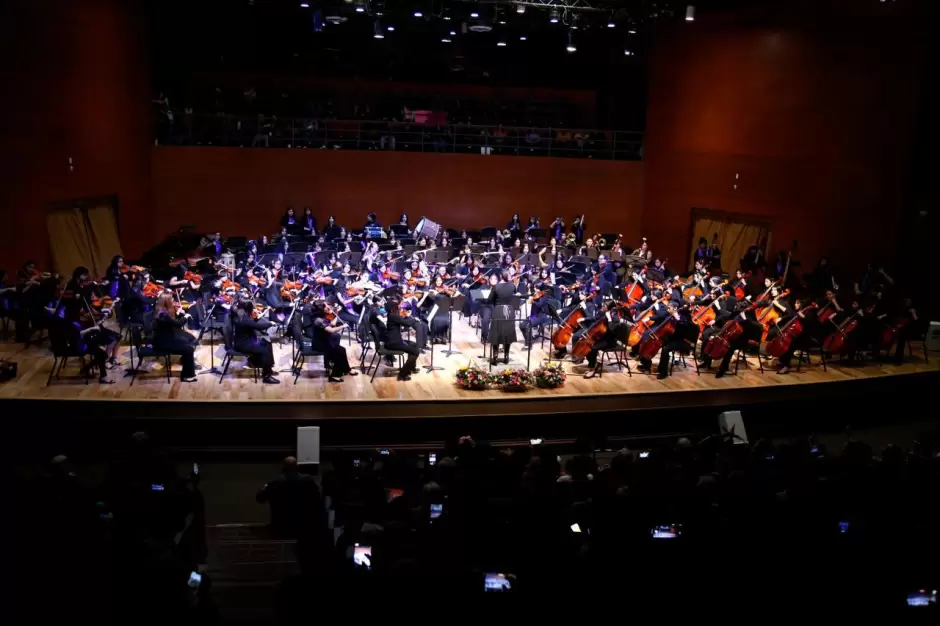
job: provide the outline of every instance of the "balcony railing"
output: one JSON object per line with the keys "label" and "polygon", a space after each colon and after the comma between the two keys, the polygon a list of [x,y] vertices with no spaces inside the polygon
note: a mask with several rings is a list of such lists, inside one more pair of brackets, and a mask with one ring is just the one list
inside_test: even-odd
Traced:
{"label": "balcony railing", "polygon": [[266,117],[262,119],[227,115],[207,115],[179,112],[174,114],[172,123],[161,115],[155,124],[155,145],[190,145],[239,147],[290,148],[468,153],[488,155],[542,156],[601,159],[606,160],[642,160],[643,132],[583,129],[514,127],[498,125],[465,125],[457,124],[437,125],[401,122]]}

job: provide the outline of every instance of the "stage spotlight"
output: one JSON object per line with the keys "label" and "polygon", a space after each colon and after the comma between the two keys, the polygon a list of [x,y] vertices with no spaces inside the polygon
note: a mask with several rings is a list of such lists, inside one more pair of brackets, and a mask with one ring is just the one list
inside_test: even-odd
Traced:
{"label": "stage spotlight", "polygon": [[451,19],[450,16],[445,15],[444,17],[443,15],[443,20],[448,21],[452,20]]}
{"label": "stage spotlight", "polygon": [[444,43],[451,43],[451,40],[448,38],[442,38],[441,42],[442,41]]}
{"label": "stage spotlight", "polygon": [[630,29],[629,31],[628,29],[628,33],[632,35],[634,35],[638,32],[634,29]]}
{"label": "stage spotlight", "polygon": [[625,48],[624,53],[627,56],[632,56],[633,54],[632,50],[626,49]]}
{"label": "stage spotlight", "polygon": [[576,52],[577,48],[574,44],[573,37],[573,33],[569,30],[568,37],[568,41],[566,49],[568,53],[572,53]]}
{"label": "stage spotlight", "polygon": [[695,7],[692,5],[687,5],[685,17],[685,21],[689,22],[694,21],[695,17]]}
{"label": "stage spotlight", "polygon": [[507,24],[505,20],[500,20],[499,19],[498,24],[503,25]]}
{"label": "stage spotlight", "polygon": [[384,39],[385,35],[383,29],[379,20],[374,21],[373,37],[376,39]]}
{"label": "stage spotlight", "polygon": [[516,12],[519,14],[524,14],[526,9],[525,5],[521,4],[517,4],[516,7]]}
{"label": "stage spotlight", "polygon": [[454,31],[449,31],[449,35],[451,36],[455,36],[456,34],[456,32]]}
{"label": "stage spotlight", "polygon": [[473,11],[470,13],[470,17],[473,18],[477,18],[479,17],[479,13],[477,11]]}
{"label": "stage spotlight", "polygon": [[305,2],[301,2],[300,5],[301,8],[309,8],[309,3]]}
{"label": "stage spotlight", "polygon": [[523,35],[519,37],[520,42],[521,41],[527,41],[527,37],[524,35]]}
{"label": "stage spotlight", "polygon": [[550,12],[550,23],[558,23],[559,21],[559,13],[558,9],[553,8]]}
{"label": "stage spotlight", "polygon": [[354,4],[355,10],[357,13],[361,13],[365,12],[365,0],[355,0]]}
{"label": "stage spotlight", "polygon": [[506,45],[507,45],[505,41],[498,41],[496,45],[499,47],[506,47]]}
{"label": "stage spotlight", "polygon": [[616,26],[616,25],[613,21],[609,21],[607,25],[608,28],[615,28]]}
{"label": "stage spotlight", "polygon": [[392,32],[396,31],[395,30],[395,28],[393,25],[389,25],[387,28],[387,31]]}
{"label": "stage spotlight", "polygon": [[419,18],[423,17],[423,13],[420,11],[414,11],[414,17]]}

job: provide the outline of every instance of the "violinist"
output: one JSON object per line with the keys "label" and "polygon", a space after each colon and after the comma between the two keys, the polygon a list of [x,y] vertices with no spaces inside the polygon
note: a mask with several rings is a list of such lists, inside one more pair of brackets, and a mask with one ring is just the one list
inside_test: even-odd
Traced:
{"label": "violinist", "polygon": [[409,381],[417,366],[417,357],[420,353],[419,348],[412,342],[403,340],[402,329],[406,327],[416,327],[415,321],[409,318],[403,318],[399,313],[400,301],[396,299],[390,299],[387,304],[383,303],[373,309],[368,322],[376,329],[379,339],[387,349],[404,352],[409,356],[399,372],[397,379],[401,381]]}
{"label": "violinist", "polygon": [[304,214],[301,223],[303,232],[306,237],[315,237],[317,234],[317,228],[316,217],[313,215],[311,206],[306,206],[304,209]]}
{"label": "violinist", "polygon": [[59,276],[40,272],[37,268],[34,261],[28,260],[16,273],[16,297],[19,303],[16,318],[16,342],[28,343],[33,333],[44,326],[46,316],[44,306],[53,299]]}
{"label": "violinist", "polygon": [[423,318],[427,319],[428,312],[433,309],[434,305],[438,305],[438,311],[429,323],[429,334],[431,343],[446,343],[450,327],[450,316],[444,307],[449,305],[446,301],[456,293],[455,287],[447,286],[442,275],[436,274],[423,305]]}
{"label": "violinist", "polygon": [[523,334],[525,349],[531,349],[533,329],[551,323],[551,311],[561,309],[561,304],[555,294],[555,285],[548,270],[543,268],[535,282],[530,285],[530,303],[529,316],[519,323],[519,327]]}
{"label": "violinist", "polygon": [[167,288],[174,290],[181,290],[181,299],[185,299],[189,301],[193,299],[193,294],[198,291],[199,286],[185,261],[179,263],[174,269],[167,282]]}
{"label": "violinist", "polygon": [[304,317],[309,316],[309,330],[307,326],[307,320],[304,320],[304,334],[310,336],[312,349],[324,353],[325,365],[329,371],[329,383],[343,383],[343,376],[354,376],[359,375],[349,365],[346,349],[340,345],[343,325],[330,307],[323,301],[317,300],[304,309]]}
{"label": "violinist", "polygon": [[248,299],[240,299],[233,309],[232,320],[234,331],[234,343],[237,350],[249,355],[249,361],[254,365],[262,368],[262,375],[264,384],[279,384],[279,380],[274,375],[274,363],[273,346],[261,333],[273,326],[273,322],[262,317],[255,320],[254,313],[255,308],[252,301]]}
{"label": "violinist", "polygon": [[378,222],[377,217],[375,212],[367,214],[367,219],[364,225],[364,228],[381,228],[381,224]]}
{"label": "violinist", "polygon": [[223,247],[221,239],[221,235],[218,231],[210,234],[207,241],[202,246],[203,254],[210,257],[217,258],[222,255]]}
{"label": "violinist", "polygon": [[401,213],[400,216],[398,224],[407,228],[409,225],[409,218],[407,213]]}
{"label": "violinist", "polygon": [[155,349],[180,356],[182,365],[181,382],[191,383],[196,381],[194,352],[196,345],[196,339],[184,329],[191,315],[181,309],[181,305],[170,292],[164,292],[158,298],[153,310],[153,345]]}
{"label": "violinist", "polygon": [[288,232],[297,227],[297,220],[295,216],[295,212],[293,207],[289,206],[286,210],[280,221],[280,226],[283,232]]}
{"label": "violinist", "polygon": [[[335,228],[338,226],[336,222],[335,217],[331,214],[328,218],[325,229],[330,229]],[[343,234],[343,239],[345,236],[345,234]]]}
{"label": "violinist", "polygon": [[101,318],[109,315],[110,311],[95,311],[91,309],[92,291],[100,284],[90,279],[90,271],[82,265],[74,270],[71,278],[66,285],[62,295],[61,304],[65,310],[64,317],[72,322],[81,322],[85,329],[94,328],[94,332],[87,333],[85,340],[88,344],[105,350],[108,358],[107,362],[112,368],[118,364],[116,358],[120,333],[104,327],[97,321]]}
{"label": "violinist", "polygon": [[290,301],[284,299],[282,292],[285,282],[285,274],[282,269],[282,259],[276,258],[273,262],[266,281],[267,285],[265,291],[264,299],[266,304],[274,310],[276,315],[283,317],[291,307]]}
{"label": "violinist", "polygon": [[446,231],[441,234],[441,241],[439,247],[444,250],[449,250],[452,244]]}
{"label": "violinist", "polygon": [[142,272],[135,277],[128,287],[121,303],[121,313],[127,322],[142,324],[144,313],[152,309],[157,299],[143,296],[143,290],[149,279],[149,274]]}
{"label": "violinist", "polygon": [[104,342],[106,338],[99,332],[101,328],[96,325],[86,325],[76,316],[74,310],[66,309],[62,316],[54,315],[49,320],[49,338],[54,350],[61,350],[67,353],[74,352],[92,357],[92,365],[85,365],[82,370],[82,375],[88,375],[88,367],[95,367],[98,371],[98,382],[103,385],[115,383],[107,375],[107,370],[114,365],[112,352],[112,360],[109,364],[109,354]]}

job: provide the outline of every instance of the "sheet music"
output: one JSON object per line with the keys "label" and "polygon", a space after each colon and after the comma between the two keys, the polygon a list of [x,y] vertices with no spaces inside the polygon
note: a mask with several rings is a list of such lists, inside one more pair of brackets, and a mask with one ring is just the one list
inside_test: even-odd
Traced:
{"label": "sheet music", "polygon": [[481,289],[480,291],[484,299],[490,298],[489,297],[491,291],[490,287],[485,289]]}
{"label": "sheet music", "polygon": [[363,306],[360,312],[357,324],[361,326],[362,322],[366,308],[367,307]]}
{"label": "sheet music", "polygon": [[434,304],[427,317],[427,321],[428,325],[430,325],[433,319],[438,312],[440,307],[436,304]]}

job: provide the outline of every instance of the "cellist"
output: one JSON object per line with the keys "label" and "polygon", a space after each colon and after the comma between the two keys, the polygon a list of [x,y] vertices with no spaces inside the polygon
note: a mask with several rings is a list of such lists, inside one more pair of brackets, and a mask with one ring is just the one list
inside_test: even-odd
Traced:
{"label": "cellist", "polygon": [[[631,353],[632,356],[636,356],[640,345],[649,340],[652,335],[652,330],[660,324],[666,321],[675,312],[675,304],[668,301],[664,303],[660,300],[663,294],[657,290],[651,294],[654,302],[652,311],[650,328],[645,331],[639,343],[634,346]],[[649,374],[652,370],[652,360],[640,357],[638,360],[640,364],[638,370],[639,372]]]}
{"label": "cellist", "polygon": [[691,312],[687,306],[671,307],[670,314],[675,318],[675,330],[663,342],[658,365],[657,379],[661,380],[668,377],[670,369],[670,363],[674,352],[685,354],[693,353],[700,333],[699,327],[692,321]]}
{"label": "cellist", "polygon": [[587,379],[592,378],[597,372],[597,358],[600,351],[613,348],[619,344],[626,345],[631,324],[621,316],[621,308],[611,300],[599,307],[601,316],[607,316],[607,331],[595,341],[585,360],[590,369],[583,377]]}
{"label": "cellist", "polygon": [[796,351],[807,349],[813,333],[816,319],[816,315],[811,312],[804,310],[803,301],[799,298],[794,298],[791,315],[778,326],[773,327],[768,335],[768,341],[772,341],[779,329],[792,322],[793,318],[799,318],[805,329],[791,343],[789,349],[778,358],[779,365],[778,374],[785,375],[789,373],[790,365],[793,356]]}

